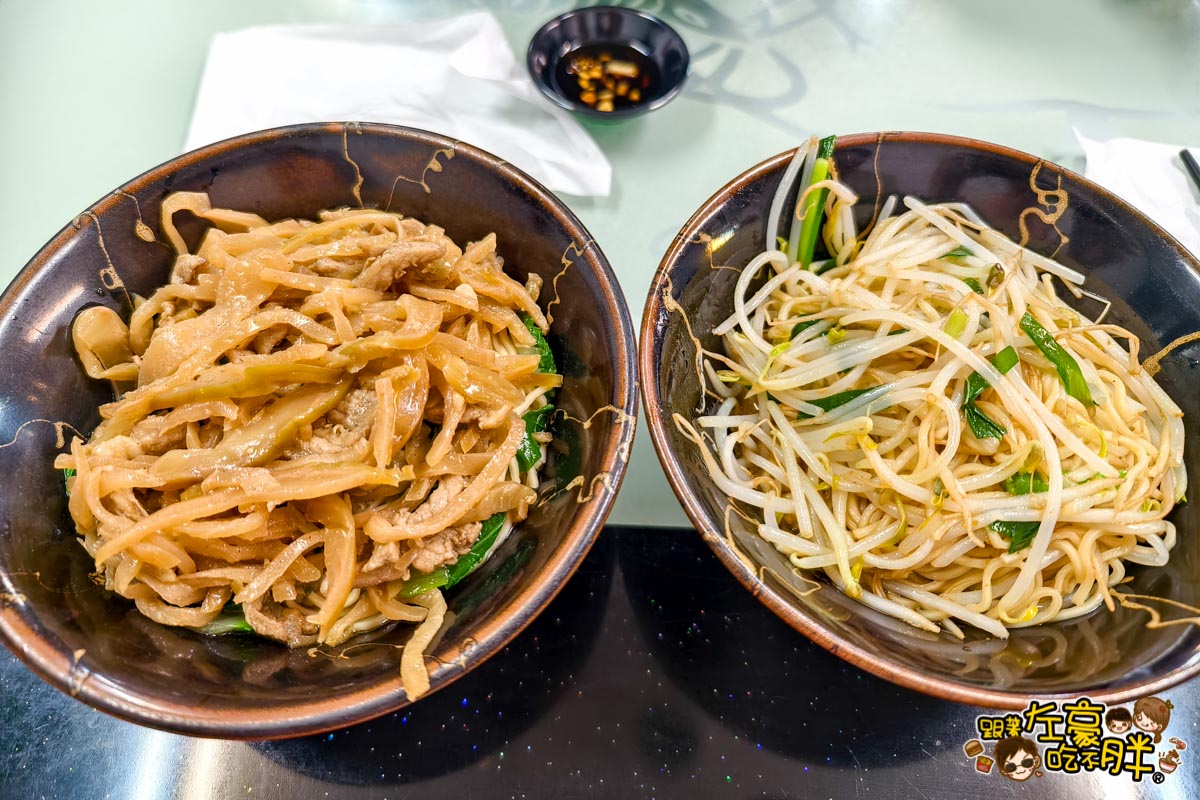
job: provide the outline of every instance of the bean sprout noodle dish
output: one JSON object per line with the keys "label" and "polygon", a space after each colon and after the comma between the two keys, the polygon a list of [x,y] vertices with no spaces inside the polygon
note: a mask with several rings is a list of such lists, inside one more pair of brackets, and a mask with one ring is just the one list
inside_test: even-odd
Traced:
{"label": "bean sprout noodle dish", "polygon": [[[851,211],[858,197],[836,178],[832,137],[801,146],[785,172],[768,221],[767,248],[742,269],[734,293],[732,314],[715,328],[725,352],[703,352],[703,380],[712,411],[691,420],[676,413],[675,425],[698,446],[706,473],[753,521],[758,535],[782,552],[796,569],[819,572],[842,592],[879,612],[924,630],[964,638],[963,623],[1002,638],[1013,628],[1081,617],[1103,605],[1113,610],[1115,589],[1131,564],[1163,567],[1176,543],[1176,529],[1167,517],[1186,492],[1183,413],[1138,361],[1138,340],[1125,328],[1086,318],[1059,298],[1060,286],[1076,297],[1100,298],[1080,288],[1084,275],[1009,240],[962,203],[926,204],[914,197],[887,197],[868,232],[859,235]],[[799,192],[789,231],[779,231],[777,223],[792,192]],[[813,258],[820,237],[830,257]]]}
{"label": "bean sprout noodle dish", "polygon": [[[377,210],[322,211],[317,221],[289,219],[271,224],[255,214],[213,208],[204,193],[175,193],[163,201],[163,230],[176,253],[169,282],[146,299],[136,298],[128,324],[110,308],[95,306],[79,314],[72,328],[75,347],[89,377],[112,381],[118,398],[100,408],[101,421],[86,443],[76,438],[54,464],[65,472],[71,516],[102,584],[157,622],[210,633],[250,632],[295,646],[336,645],[353,636],[398,622],[416,625],[399,659],[406,695],[415,699],[430,688],[423,654],[453,617],[441,592],[464,579],[497,549],[535,501],[556,388],[562,383],[544,335],[549,325],[537,302],[542,280],[532,273],[524,285],[505,274],[493,233],[463,249],[435,225]],[[211,224],[193,254],[175,225],[174,215],[186,210]]]}

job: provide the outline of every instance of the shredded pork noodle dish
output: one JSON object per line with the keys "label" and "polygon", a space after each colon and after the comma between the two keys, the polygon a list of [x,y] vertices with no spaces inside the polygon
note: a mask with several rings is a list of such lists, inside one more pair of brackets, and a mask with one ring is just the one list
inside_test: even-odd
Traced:
{"label": "shredded pork noodle dish", "polygon": [[[1009,240],[962,203],[926,204],[913,197],[889,197],[875,209],[873,224],[860,234],[851,213],[857,196],[835,176],[832,138],[804,144],[786,170],[768,220],[767,248],[740,272],[730,316],[715,329],[725,351],[702,354],[709,412],[692,420],[675,414],[675,424],[698,445],[707,472],[767,540],[801,570],[819,571],[843,593],[882,613],[922,629],[964,637],[962,623],[1003,638],[1010,628],[1074,618],[1108,605],[1131,564],[1163,566],[1176,542],[1175,526],[1165,519],[1186,491],[1183,414],[1138,361],[1138,341],[1128,330],[1102,322],[1108,303],[1081,287],[1084,275]],[[1061,291],[1096,304],[1097,320],[1090,320],[1063,302]],[[789,231],[776,231],[786,200],[794,190],[799,195]],[[813,259],[820,238],[831,256]]]}
{"label": "shredded pork noodle dish", "polygon": [[[136,298],[128,324],[109,308],[93,307],[78,315],[71,333],[88,375],[113,382],[118,398],[100,408],[101,422],[86,442],[76,439],[55,464],[65,471],[71,516],[104,584],[156,622],[216,633],[247,630],[294,647],[336,643],[396,621],[416,626],[399,659],[405,691],[415,699],[430,687],[423,656],[450,616],[442,593],[479,566],[529,512],[545,457],[554,390],[562,383],[546,340],[547,320],[537,303],[541,282],[534,274],[524,286],[505,274],[493,234],[462,248],[435,225],[376,210],[330,210],[316,220],[267,221],[253,214],[213,208],[204,193],[174,193],[163,202],[163,231],[177,254],[169,282],[147,299]],[[193,254],[174,225],[174,215],[185,209],[212,224]]]}

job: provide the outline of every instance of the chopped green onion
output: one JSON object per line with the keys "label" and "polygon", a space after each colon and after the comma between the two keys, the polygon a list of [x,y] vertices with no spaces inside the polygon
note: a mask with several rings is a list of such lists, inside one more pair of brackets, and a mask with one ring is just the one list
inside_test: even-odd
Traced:
{"label": "chopped green onion", "polygon": [[68,487],[68,481],[76,475],[76,469],[67,467],[63,469],[62,472],[65,492],[68,497],[70,496],[70,491]]}
{"label": "chopped green onion", "polygon": [[964,332],[968,318],[967,313],[960,308],[955,308],[951,313],[944,329],[945,333],[953,338],[957,338]]}
{"label": "chopped green onion", "polygon": [[964,406],[964,415],[974,436],[979,440],[990,438],[1000,439],[1005,435],[1006,429],[997,423],[977,408],[972,401],[969,405]]}
{"label": "chopped green onion", "polygon": [[[1010,540],[1009,552],[1014,553],[1028,546],[1036,534],[1040,523],[1035,521],[997,521],[989,524],[990,529]],[[1004,484],[1005,491],[1012,495],[1022,495],[1049,491],[1048,482],[1035,472],[1029,472],[1017,472],[1005,479]]]}
{"label": "chopped green onion", "polygon": [[1011,370],[1019,361],[1019,357],[1016,350],[1011,346],[1007,346],[997,353],[990,360],[994,367],[1002,374],[1004,374]]}
{"label": "chopped green onion", "polygon": [[[819,398],[807,401],[805,401],[818,407],[827,412],[846,404],[858,397],[878,387],[869,387],[871,388],[849,390],[837,393],[824,398]],[[811,416],[802,412],[798,412],[798,419],[812,418]]]}
{"label": "chopped green onion", "polygon": [[444,587],[448,579],[446,567],[438,567],[428,573],[419,573],[409,578],[404,584],[401,590],[401,596],[408,599],[418,596],[432,590]]}
{"label": "chopped green onion", "polygon": [[1015,553],[1029,546],[1035,537],[1040,524],[1036,521],[997,521],[990,524],[989,528],[1009,540],[1009,553]]}
{"label": "chopped green onion", "polygon": [[822,320],[816,319],[812,320],[802,321],[793,326],[790,336],[790,339],[794,339],[805,330],[819,323]]}
{"label": "chopped green onion", "polygon": [[532,435],[546,430],[554,410],[554,406],[550,403],[539,408],[526,412],[523,416],[525,423],[526,434],[519,447],[516,454],[520,471],[525,472],[533,468],[542,457],[541,444]]}
{"label": "chopped green onion", "polygon": [[990,269],[986,279],[985,284],[989,289],[995,289],[1003,282],[1005,273],[1002,267],[998,264],[993,264]]}
{"label": "chopped green onion", "polygon": [[1026,312],[1020,320],[1019,326],[1044,355],[1055,367],[1064,386],[1069,394],[1087,407],[1092,407],[1094,403],[1080,367],[1076,361],[1030,313]]}
{"label": "chopped green onion", "polygon": [[977,279],[968,277],[964,279],[964,283],[975,293],[981,295],[986,295],[986,292]]}
{"label": "chopped green onion", "polygon": [[535,342],[534,347],[540,358],[537,372],[552,374],[557,372],[555,360],[551,349],[540,328],[529,315],[524,313],[520,315],[523,322],[533,337]]}
{"label": "chopped green onion", "polygon": [[243,613],[237,604],[229,603],[218,617],[205,625],[195,629],[201,633],[207,635],[223,635],[231,633],[254,633],[254,629],[247,622]]}
{"label": "chopped green onion", "polygon": [[[531,435],[545,430],[554,407],[549,403],[541,408],[528,412],[524,415],[526,433],[517,453],[518,465],[523,472],[532,468],[541,458],[541,445]],[[529,315],[521,314],[522,321],[534,339],[534,350],[539,356],[538,373],[557,374],[557,366],[551,349],[541,330]],[[553,399],[554,391],[550,390],[545,395],[548,400]]]}
{"label": "chopped green onion", "polygon": [[942,258],[959,258],[971,256],[975,253],[969,249],[960,245],[943,255]]}
{"label": "chopped green onion", "polygon": [[1039,493],[1048,491],[1049,487],[1047,481],[1035,472],[1017,472],[1005,479],[1004,484],[1005,491],[1011,495],[1025,495],[1031,493]]}
{"label": "chopped green onion", "polygon": [[[991,386],[978,372],[972,372],[966,382],[962,407],[969,426],[977,439],[1002,438],[1006,432],[1004,428],[978,409],[975,402],[982,392]],[[1003,349],[990,359],[991,363],[1001,374],[1005,374],[1018,363],[1019,357],[1014,349],[1010,346]]]}
{"label": "chopped green onion", "polygon": [[[801,228],[797,252],[791,255],[793,261],[798,261],[805,269],[811,264],[828,193],[828,189],[821,189],[807,195],[804,199]],[[801,193],[809,187],[827,179],[829,174],[829,163],[833,153],[836,137],[832,136],[820,140],[809,185],[802,188]]]}

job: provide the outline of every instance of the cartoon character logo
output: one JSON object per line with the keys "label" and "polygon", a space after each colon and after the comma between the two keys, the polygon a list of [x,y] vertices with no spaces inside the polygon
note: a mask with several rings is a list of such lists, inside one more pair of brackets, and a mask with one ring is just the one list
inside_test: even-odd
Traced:
{"label": "cartoon character logo", "polygon": [[1130,711],[1123,707],[1113,707],[1108,710],[1105,716],[1105,724],[1110,731],[1115,734],[1124,734],[1130,730],[1133,724],[1133,717]]}
{"label": "cartoon character logo", "polygon": [[[1128,774],[1135,782],[1149,776],[1156,785],[1178,770],[1188,743],[1168,733],[1168,727],[1174,707],[1171,702],[1159,697],[1142,698],[1130,707],[1108,707],[1084,697],[1065,703],[1041,703],[1033,700],[1022,714],[979,716],[976,721],[978,737],[963,744],[964,755],[973,760],[976,773],[991,775],[993,768],[1007,780],[1025,782],[1034,777],[1043,778],[1043,772]],[[1167,742],[1158,747],[1152,743]]]}
{"label": "cartoon character logo", "polygon": [[1042,762],[1035,742],[1030,739],[1019,736],[1010,736],[997,742],[994,749],[995,758],[1001,774],[1008,779],[1019,782],[1024,782],[1035,775]]}
{"label": "cartoon character logo", "polygon": [[1172,703],[1156,697],[1149,697],[1138,700],[1135,704],[1133,710],[1133,723],[1140,729],[1154,735],[1154,740],[1156,744],[1161,741],[1163,731],[1169,722],[1171,715],[1171,711],[1174,707]]}

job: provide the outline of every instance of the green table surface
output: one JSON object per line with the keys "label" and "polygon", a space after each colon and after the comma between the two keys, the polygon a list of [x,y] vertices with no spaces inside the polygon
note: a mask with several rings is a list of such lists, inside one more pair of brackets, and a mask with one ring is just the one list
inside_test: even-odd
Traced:
{"label": "green table surface", "polygon": [[[1200,4],[1192,0],[950,0],[648,0],[634,4],[666,19],[682,33],[693,55],[692,76],[680,97],[658,112],[620,124],[585,123],[614,166],[613,192],[607,198],[564,198],[599,241],[621,280],[635,323],[639,319],[651,277],[673,234],[709,195],[744,169],[791,146],[808,133],[914,130],[936,131],[996,141],[1080,170],[1083,164],[1073,127],[1093,138],[1127,136],[1171,142],[1200,141]],[[577,4],[552,0],[441,1],[435,0],[114,0],[0,0],[0,285],[7,285],[44,242],[93,201],[139,173],[180,153],[210,38],[215,33],[254,25],[292,23],[389,24],[488,8],[497,15],[518,55],[543,21]],[[619,524],[686,525],[643,429],[611,520]]]}

